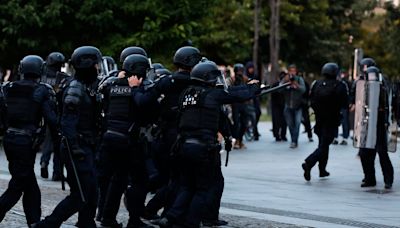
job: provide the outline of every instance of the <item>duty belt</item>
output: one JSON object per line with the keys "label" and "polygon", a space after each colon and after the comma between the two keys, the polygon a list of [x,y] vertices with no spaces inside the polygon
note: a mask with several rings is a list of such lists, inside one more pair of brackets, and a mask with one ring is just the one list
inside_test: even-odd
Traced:
{"label": "duty belt", "polygon": [[205,145],[216,145],[216,142],[212,141],[205,141],[194,138],[189,138],[187,139],[183,142],[192,144]]}
{"label": "duty belt", "polygon": [[106,133],[117,135],[123,137],[128,137],[128,134],[126,134],[119,132],[111,130],[107,130]]}
{"label": "duty belt", "polygon": [[17,128],[9,127],[6,132],[9,133],[13,133],[19,135],[23,135],[30,136],[30,138],[33,134],[31,133],[33,132],[28,130],[22,129]]}

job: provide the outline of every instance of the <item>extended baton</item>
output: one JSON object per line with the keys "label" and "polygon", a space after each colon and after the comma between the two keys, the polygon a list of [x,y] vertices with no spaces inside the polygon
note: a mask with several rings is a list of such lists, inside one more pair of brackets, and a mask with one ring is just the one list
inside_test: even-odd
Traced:
{"label": "extended baton", "polygon": [[75,164],[75,163],[72,156],[72,152],[70,148],[70,146],[68,140],[64,135],[62,138],[67,148],[68,156],[70,160],[71,164],[75,177],[75,178],[77,182],[78,189],[80,193],[83,204],[84,203],[86,202],[85,198],[80,181],[77,170]]}
{"label": "extended baton", "polygon": [[284,88],[290,85],[291,83],[292,82],[287,82],[285,83],[284,83],[280,85],[270,88],[260,91],[262,92],[257,96],[262,96],[276,91]]}

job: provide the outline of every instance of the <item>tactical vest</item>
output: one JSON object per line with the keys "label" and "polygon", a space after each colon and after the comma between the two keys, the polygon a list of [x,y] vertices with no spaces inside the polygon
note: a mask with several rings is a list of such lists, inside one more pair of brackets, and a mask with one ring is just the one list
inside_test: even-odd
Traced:
{"label": "tactical vest", "polygon": [[196,135],[196,131],[201,134],[205,130],[214,134],[213,136],[214,138],[218,130],[220,113],[220,105],[207,105],[207,99],[211,99],[208,95],[212,90],[211,88],[195,87],[190,87],[184,91],[180,99],[180,106],[181,116],[179,126],[180,131],[184,133],[188,133]]}
{"label": "tactical vest", "polygon": [[40,120],[40,104],[34,100],[34,92],[38,87],[38,83],[22,83],[19,81],[10,84],[7,90],[6,98],[7,110],[7,118],[8,126],[18,128],[25,128],[28,126],[37,126]]}
{"label": "tactical vest", "polygon": [[117,124],[122,122],[128,124],[125,124],[126,130],[130,127],[129,124],[133,122],[133,103],[131,91],[132,90],[129,86],[128,82],[125,80],[119,80],[110,87],[108,105],[107,120],[109,129],[113,124]]}

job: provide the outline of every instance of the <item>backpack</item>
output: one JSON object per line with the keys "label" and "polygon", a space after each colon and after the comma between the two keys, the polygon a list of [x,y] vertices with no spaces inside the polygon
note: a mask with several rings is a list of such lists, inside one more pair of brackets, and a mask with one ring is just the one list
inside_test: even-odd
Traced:
{"label": "backpack", "polygon": [[316,115],[321,115],[323,116],[331,114],[336,111],[337,108],[335,104],[337,104],[336,99],[339,99],[336,97],[337,91],[337,86],[338,86],[340,82],[336,80],[319,80],[314,83],[312,90],[311,89],[312,93],[310,98],[311,104],[312,109],[314,110]]}

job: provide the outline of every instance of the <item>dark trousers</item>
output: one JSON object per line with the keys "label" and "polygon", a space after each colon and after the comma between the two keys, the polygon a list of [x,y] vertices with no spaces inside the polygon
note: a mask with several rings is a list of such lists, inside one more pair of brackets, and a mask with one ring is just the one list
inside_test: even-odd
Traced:
{"label": "dark trousers", "polygon": [[376,183],[375,172],[375,158],[377,153],[378,153],[382,171],[384,178],[384,182],[387,184],[393,184],[394,172],[393,167],[388,154],[387,145],[387,137],[384,119],[381,114],[378,116],[377,133],[377,144],[375,149],[360,148],[359,153],[363,170],[365,177],[365,182]]}
{"label": "dark trousers", "polygon": [[238,140],[241,141],[243,140],[243,136],[245,132],[247,126],[248,116],[247,111],[247,107],[246,109],[247,104],[239,103],[232,105],[232,117],[234,122],[234,126],[233,137]]}
{"label": "dark trousers", "polygon": [[0,198],[0,222],[2,221],[6,214],[19,200],[22,195],[23,199],[22,202],[28,225],[39,221],[41,214],[41,196],[34,171],[34,166],[36,153],[32,149],[32,137],[25,135],[19,135],[12,133],[7,133],[4,137],[4,148],[5,154],[9,163],[9,170],[11,175],[11,179],[7,189]]}
{"label": "dark trousers", "polygon": [[253,126],[254,126],[254,133],[256,138],[258,138],[259,134],[258,127],[258,123],[262,113],[261,109],[260,100],[259,98],[255,98],[253,99],[255,111],[255,122]]}
{"label": "dark trousers", "polygon": [[[203,221],[215,221],[219,220],[219,212],[224,186],[224,179],[221,168],[221,164],[219,163],[215,168],[215,174],[213,178],[213,182],[209,190],[208,197],[207,205],[207,209],[206,209],[203,217]],[[217,156],[220,157],[219,153]]]}
{"label": "dark trousers", "polygon": [[51,154],[53,153],[53,175],[61,175],[61,165],[59,153],[57,151],[54,151],[53,143],[49,128],[47,128],[45,138],[42,145],[42,155],[40,160],[41,164],[43,164],[47,167],[51,158]]}
{"label": "dark trousers", "polygon": [[302,105],[302,122],[305,128],[305,130],[307,133],[308,138],[312,138],[312,130],[310,122],[309,107],[308,105]]}
{"label": "dark trousers", "polygon": [[[143,213],[144,209],[144,204],[147,193],[147,184],[148,178],[145,163],[145,155],[142,153],[141,146],[137,143],[132,142],[129,137],[124,137],[109,133],[105,133],[100,151],[107,154],[108,161],[110,166],[111,180],[107,190],[106,197],[103,209],[103,221],[115,221],[119,208],[122,195],[126,190],[129,215],[129,225],[138,225],[140,222],[140,217]],[[133,187],[127,189],[128,180],[131,182]]]}
{"label": "dark trousers", "polygon": [[327,161],[328,163],[329,150],[329,146],[332,142],[334,138],[335,131],[338,127],[326,125],[322,125],[317,123],[315,127],[315,132],[317,135],[319,140],[318,147],[315,151],[306,158],[306,163],[311,169],[318,161],[319,165],[319,168],[320,172],[326,171]]}
{"label": "dark trousers", "polygon": [[70,194],[56,206],[51,215],[47,216],[41,224],[41,227],[59,227],[65,221],[73,215],[78,212],[78,227],[96,227],[94,220],[97,203],[97,186],[94,167],[94,151],[93,146],[82,144],[79,146],[84,150],[85,154],[84,159],[78,159],[74,158],[74,160],[82,189],[86,202],[83,202],[80,193],[74,173],[70,162],[66,154],[66,149],[63,144],[61,150],[62,151],[66,169],[67,169],[67,181],[70,187]]}
{"label": "dark trousers", "polygon": [[167,217],[173,220],[181,220],[188,227],[199,227],[204,215],[206,209],[209,196],[209,191],[213,183],[213,179],[215,176],[216,157],[215,150],[210,149],[208,145],[204,144],[184,143],[182,146],[182,164],[181,185],[176,199],[172,207],[167,213]]}
{"label": "dark trousers", "polygon": [[173,203],[176,197],[179,186],[179,180],[180,174],[178,161],[175,157],[171,157],[172,148],[176,141],[178,133],[176,128],[170,128],[163,133],[163,137],[158,141],[158,149],[155,155],[155,161],[158,168],[159,169],[162,182],[162,187],[159,188],[154,196],[148,203],[146,206],[146,212],[149,214],[155,214],[162,208],[164,208],[163,213],[164,214],[167,212]]}
{"label": "dark trousers", "polygon": [[[342,128],[342,136],[345,140],[346,139],[349,137],[350,127],[349,112],[348,108],[345,108],[341,110],[342,116],[341,124]],[[337,128],[336,135],[336,139],[339,135],[339,131]]]}
{"label": "dark trousers", "polygon": [[286,139],[286,135],[287,127],[284,115],[284,106],[278,105],[272,105],[272,116],[273,134],[274,136],[277,140]]}

